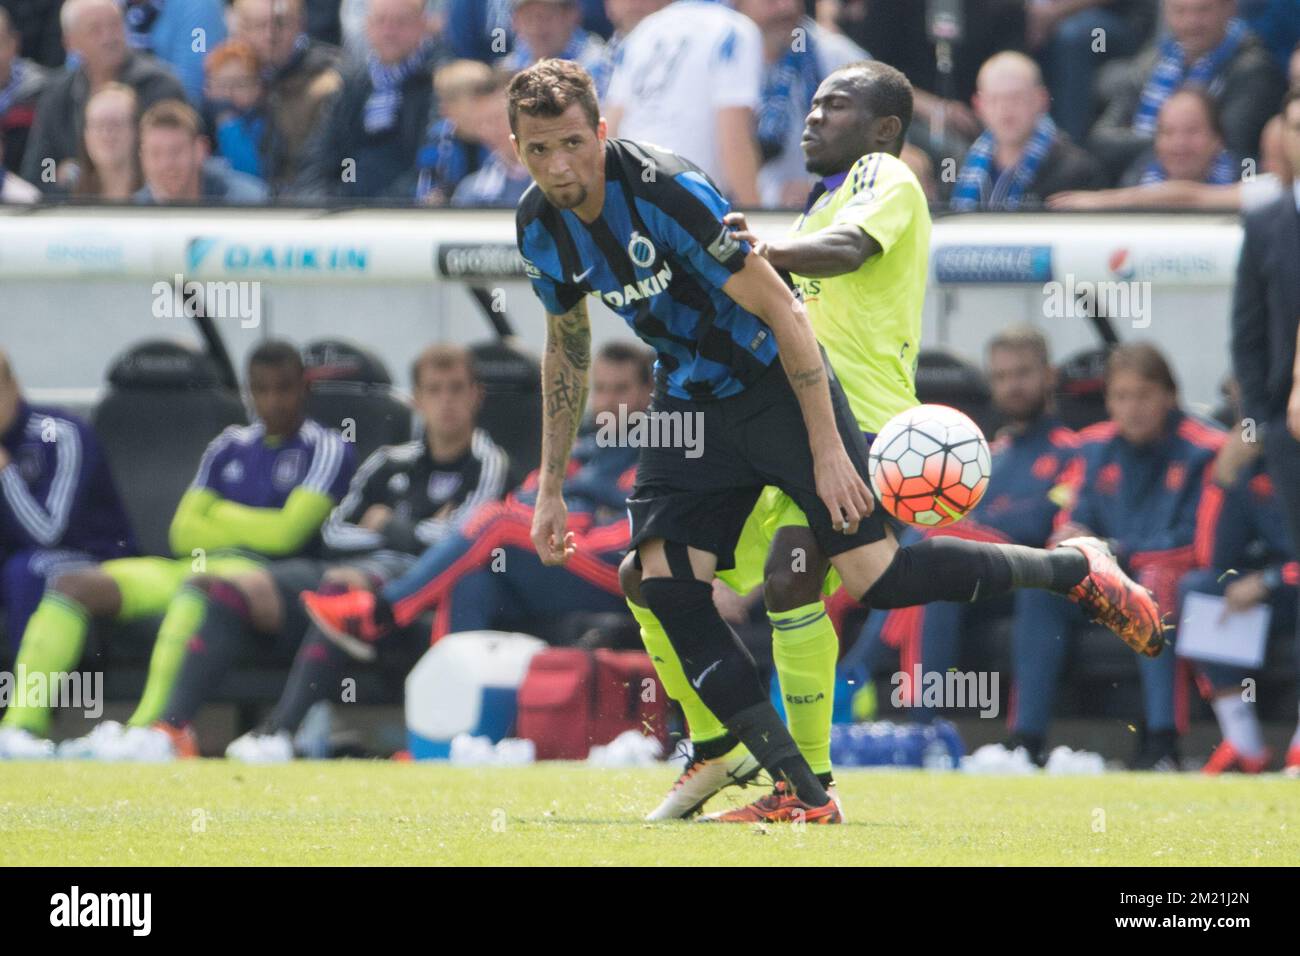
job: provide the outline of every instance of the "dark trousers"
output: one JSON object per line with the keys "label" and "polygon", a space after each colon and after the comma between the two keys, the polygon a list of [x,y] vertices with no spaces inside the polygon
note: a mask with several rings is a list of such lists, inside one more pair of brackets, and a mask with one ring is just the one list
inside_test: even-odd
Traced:
{"label": "dark trousers", "polygon": [[1284,416],[1279,416],[1268,423],[1264,440],[1264,453],[1266,467],[1274,488],[1281,497],[1290,526],[1293,555],[1300,559],[1300,443],[1287,430]]}

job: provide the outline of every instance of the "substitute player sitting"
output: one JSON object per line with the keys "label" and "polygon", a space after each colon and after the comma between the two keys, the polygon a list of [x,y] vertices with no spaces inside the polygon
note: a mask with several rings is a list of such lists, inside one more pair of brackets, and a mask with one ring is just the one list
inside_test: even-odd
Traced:
{"label": "substitute player sitting", "polygon": [[[55,578],[27,625],[17,659],[27,674],[57,675],[72,670],[80,661],[90,620],[129,621],[162,614],[150,662],[148,687],[121,737],[125,752],[146,752],[151,743],[172,747],[166,728],[154,728],[182,662],[187,642],[199,627],[205,606],[204,591],[215,579],[257,567],[262,560],[301,553],[318,545],[320,526],[346,490],[353,469],[354,452],[339,434],[306,417],[307,384],[300,354],[287,342],[267,341],[254,350],[249,359],[248,378],[257,423],[227,428],[204,451],[195,479],[179,503],[168,534],[175,558],[147,557],[115,559]],[[54,747],[46,738],[50,720],[50,708],[19,700],[10,706],[0,724],[0,757],[51,757]],[[111,733],[122,732],[115,725],[101,724]]]}

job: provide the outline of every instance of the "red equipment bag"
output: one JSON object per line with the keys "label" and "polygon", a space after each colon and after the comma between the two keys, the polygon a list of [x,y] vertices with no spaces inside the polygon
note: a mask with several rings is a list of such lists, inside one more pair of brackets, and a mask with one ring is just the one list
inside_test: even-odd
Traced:
{"label": "red equipment bag", "polygon": [[537,760],[585,760],[592,745],[608,743],[624,731],[633,730],[657,737],[663,745],[667,744],[667,700],[648,655],[640,652],[551,648],[534,655],[518,694],[517,736],[535,741]]}

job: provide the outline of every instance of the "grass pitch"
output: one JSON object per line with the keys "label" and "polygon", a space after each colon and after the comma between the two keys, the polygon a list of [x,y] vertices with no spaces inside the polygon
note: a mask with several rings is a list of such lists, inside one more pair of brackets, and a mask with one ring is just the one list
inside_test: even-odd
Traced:
{"label": "grass pitch", "polygon": [[[111,765],[61,762],[0,764],[0,849],[6,865],[405,864],[750,865],[1140,865],[1293,864],[1300,856],[1300,782],[1273,776],[1260,778],[1117,774],[1088,778],[984,777],[918,772],[841,772],[839,784],[849,823],[840,827],[708,826],[691,823],[648,824],[641,820],[674,779],[674,769],[598,770],[577,763],[481,769],[353,760],[252,768],[214,759],[167,765]],[[712,808],[758,797],[762,790],[726,790]]]}

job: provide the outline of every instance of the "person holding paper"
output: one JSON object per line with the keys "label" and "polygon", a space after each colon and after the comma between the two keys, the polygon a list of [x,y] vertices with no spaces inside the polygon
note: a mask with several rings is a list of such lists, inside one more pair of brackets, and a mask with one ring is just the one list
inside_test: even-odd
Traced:
{"label": "person holding paper", "polygon": [[[1201,509],[1195,543],[1197,554],[1208,566],[1188,573],[1180,584],[1180,607],[1190,594],[1218,595],[1224,599],[1224,614],[1240,613],[1266,604],[1272,608],[1272,620],[1284,628],[1296,619],[1300,571],[1283,504],[1262,459],[1260,443],[1243,440],[1243,428],[1238,426],[1217,457],[1212,475],[1215,486],[1223,491],[1219,507]],[[1231,770],[1257,774],[1268,767],[1272,755],[1264,744],[1253,696],[1243,694],[1243,682],[1251,673],[1245,665],[1205,661],[1198,664],[1198,683],[1210,701],[1224,738],[1202,769],[1211,776]],[[1295,730],[1286,759],[1287,770],[1300,775],[1300,726]]]}

